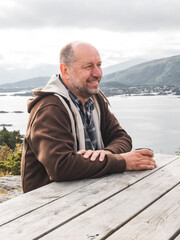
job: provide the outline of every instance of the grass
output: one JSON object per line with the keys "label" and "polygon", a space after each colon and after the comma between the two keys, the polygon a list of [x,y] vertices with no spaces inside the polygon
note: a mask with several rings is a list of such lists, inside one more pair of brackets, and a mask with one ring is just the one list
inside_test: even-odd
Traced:
{"label": "grass", "polygon": [[0,177],[3,177],[7,175],[11,175],[11,173],[7,171],[5,172],[1,170],[0,171]]}

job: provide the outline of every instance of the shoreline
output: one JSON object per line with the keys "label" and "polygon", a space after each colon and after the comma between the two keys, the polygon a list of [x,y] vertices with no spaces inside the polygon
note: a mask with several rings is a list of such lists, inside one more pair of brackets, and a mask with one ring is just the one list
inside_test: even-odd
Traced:
{"label": "shoreline", "polygon": [[0,203],[2,203],[13,198],[18,196],[22,194],[23,193],[21,187],[21,176],[19,175],[7,175],[3,177],[0,177]]}

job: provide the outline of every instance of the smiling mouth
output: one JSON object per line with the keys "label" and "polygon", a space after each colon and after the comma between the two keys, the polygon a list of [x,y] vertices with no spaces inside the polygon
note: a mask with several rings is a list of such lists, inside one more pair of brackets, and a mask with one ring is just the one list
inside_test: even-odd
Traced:
{"label": "smiling mouth", "polygon": [[93,86],[98,86],[99,85],[99,81],[88,81],[88,83],[87,81],[88,85]]}
{"label": "smiling mouth", "polygon": [[87,80],[88,85],[89,85],[93,87],[98,87],[101,79],[99,78],[91,80]]}

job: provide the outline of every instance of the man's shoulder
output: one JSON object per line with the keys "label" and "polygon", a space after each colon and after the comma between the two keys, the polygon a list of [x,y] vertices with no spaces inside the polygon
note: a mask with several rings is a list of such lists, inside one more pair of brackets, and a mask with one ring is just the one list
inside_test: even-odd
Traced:
{"label": "man's shoulder", "polygon": [[34,111],[41,110],[39,109],[45,108],[49,106],[63,107],[63,105],[59,98],[53,94],[47,94],[45,95],[41,95],[37,96],[33,99],[30,100],[28,104],[28,107],[30,111],[29,111],[30,113],[31,109],[34,109]]}
{"label": "man's shoulder", "polygon": [[55,105],[59,105],[60,103],[59,99],[58,98],[58,97],[53,94],[49,94],[47,95],[41,96],[41,100],[40,98],[39,103],[45,106],[46,105],[52,104]]}
{"label": "man's shoulder", "polygon": [[100,92],[97,94],[95,94],[95,97],[101,107],[102,106],[107,107],[109,104],[110,106],[110,104],[107,98],[102,91],[98,91]]}

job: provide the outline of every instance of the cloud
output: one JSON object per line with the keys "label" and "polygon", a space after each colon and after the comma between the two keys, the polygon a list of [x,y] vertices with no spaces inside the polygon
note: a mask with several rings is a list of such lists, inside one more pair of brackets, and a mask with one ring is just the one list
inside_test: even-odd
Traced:
{"label": "cloud", "polygon": [[99,0],[75,0],[77,1],[69,0],[64,1],[60,0],[6,0],[4,4],[1,2],[0,28],[33,28],[56,27],[66,27],[89,28],[97,28],[114,31],[152,31],[162,29],[179,29],[180,15],[180,0],[158,0],[154,1],[150,0],[113,0],[109,1]]}
{"label": "cloud", "polygon": [[0,54],[0,61],[4,60],[4,58],[2,54]]}
{"label": "cloud", "polygon": [[6,65],[0,65],[0,84],[6,83],[9,82],[13,82],[20,81],[26,79],[42,76],[50,76],[54,73],[58,73],[59,72],[59,68],[58,64],[40,64],[32,68],[17,68],[19,67],[11,68],[10,66]]}

